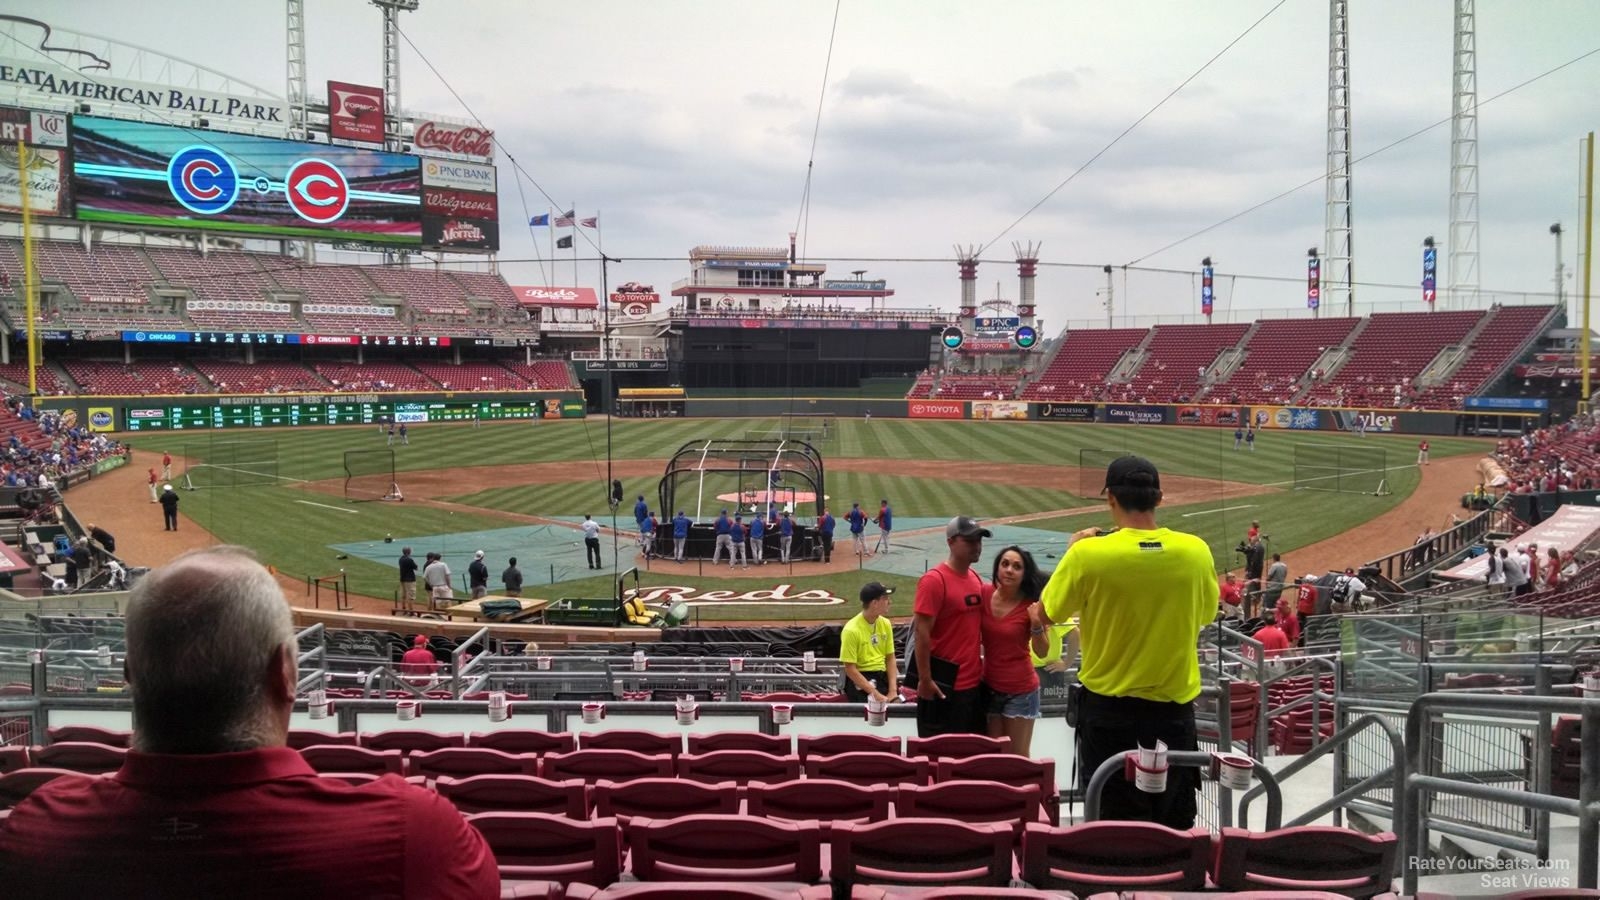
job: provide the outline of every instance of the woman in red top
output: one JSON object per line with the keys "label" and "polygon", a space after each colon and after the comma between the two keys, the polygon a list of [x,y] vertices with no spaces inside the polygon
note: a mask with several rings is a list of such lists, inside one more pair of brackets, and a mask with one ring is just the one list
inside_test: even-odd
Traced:
{"label": "woman in red top", "polygon": [[1038,600],[1046,581],[1029,552],[1013,545],[998,553],[994,566],[992,583],[985,586],[985,607],[980,621],[984,656],[984,684],[988,691],[987,732],[992,737],[1010,737],[1012,753],[1029,756],[1034,723],[1040,716],[1040,683],[1030,655],[1030,649],[1041,657],[1047,655],[1049,646]]}
{"label": "woman in red top", "polygon": [[1556,592],[1561,590],[1563,561],[1560,552],[1557,547],[1551,546],[1548,550],[1548,556],[1544,573],[1544,582],[1543,589],[1549,592]]}

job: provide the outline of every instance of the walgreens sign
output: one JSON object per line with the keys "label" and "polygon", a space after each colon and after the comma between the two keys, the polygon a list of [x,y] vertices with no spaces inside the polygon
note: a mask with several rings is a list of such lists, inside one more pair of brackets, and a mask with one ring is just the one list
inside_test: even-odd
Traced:
{"label": "walgreens sign", "polygon": [[912,418],[937,419],[966,419],[966,404],[961,401],[939,401],[913,400],[908,403],[908,415]]}
{"label": "walgreens sign", "polygon": [[452,216],[489,220],[498,220],[498,203],[496,194],[452,189],[427,187],[422,191],[424,212]]}

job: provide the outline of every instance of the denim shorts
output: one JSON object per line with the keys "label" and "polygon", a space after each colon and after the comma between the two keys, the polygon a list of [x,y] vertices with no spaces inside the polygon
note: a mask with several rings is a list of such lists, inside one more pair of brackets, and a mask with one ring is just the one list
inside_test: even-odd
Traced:
{"label": "denim shorts", "polygon": [[987,710],[988,715],[1009,718],[1038,719],[1041,715],[1041,692],[1037,688],[1027,693],[1016,693],[1012,694],[990,691]]}

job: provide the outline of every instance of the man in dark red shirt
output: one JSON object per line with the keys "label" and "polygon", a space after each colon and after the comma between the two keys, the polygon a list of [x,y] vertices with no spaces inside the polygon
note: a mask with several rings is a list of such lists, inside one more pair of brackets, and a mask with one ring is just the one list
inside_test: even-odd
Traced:
{"label": "man in dark red shirt", "polygon": [[981,641],[981,617],[983,613],[983,580],[971,567],[982,557],[982,540],[991,533],[971,517],[959,516],[947,523],[946,534],[949,558],[923,575],[917,584],[913,612],[914,657],[919,677],[917,684],[917,717],[919,737],[950,733],[986,733],[986,711],[980,700],[982,676]]}
{"label": "man in dark red shirt", "polygon": [[284,746],[295,696],[297,647],[287,604],[275,579],[242,548],[217,547],[190,553],[142,579],[129,598],[125,626],[127,676],[133,697],[134,743],[120,771],[103,778],[61,778],[36,790],[0,824],[0,881],[8,898],[115,896],[121,897],[498,898],[497,863],[482,836],[441,796],[389,776],[360,787],[318,777],[296,751]]}

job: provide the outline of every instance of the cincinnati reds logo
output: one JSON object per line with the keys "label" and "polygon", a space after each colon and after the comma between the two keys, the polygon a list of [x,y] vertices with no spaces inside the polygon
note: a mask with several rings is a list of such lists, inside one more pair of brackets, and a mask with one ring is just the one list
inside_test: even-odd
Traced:
{"label": "cincinnati reds logo", "polygon": [[239,188],[238,174],[232,163],[222,153],[210,147],[196,145],[182,149],[170,158],[167,173],[167,183],[175,199],[188,210],[201,215],[216,215],[229,209],[237,199]]}
{"label": "cincinnati reds logo", "polygon": [[299,217],[316,225],[327,225],[341,218],[349,204],[350,188],[342,172],[332,164],[324,160],[312,158],[299,161],[290,169],[285,180],[285,192],[289,205]]}

